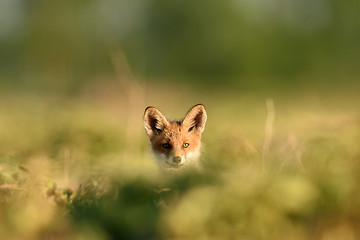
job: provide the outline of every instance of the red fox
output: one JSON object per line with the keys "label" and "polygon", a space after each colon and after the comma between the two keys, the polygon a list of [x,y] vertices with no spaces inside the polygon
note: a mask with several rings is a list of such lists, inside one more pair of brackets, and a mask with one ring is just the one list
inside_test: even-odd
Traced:
{"label": "red fox", "polygon": [[197,104],[190,109],[182,121],[168,121],[158,109],[150,106],[145,109],[143,121],[145,129],[150,141],[152,150],[155,156],[156,161],[160,167],[165,170],[176,169],[186,165],[199,165],[198,160],[200,155],[201,139],[201,135],[204,130],[207,118],[205,107],[201,104]]}

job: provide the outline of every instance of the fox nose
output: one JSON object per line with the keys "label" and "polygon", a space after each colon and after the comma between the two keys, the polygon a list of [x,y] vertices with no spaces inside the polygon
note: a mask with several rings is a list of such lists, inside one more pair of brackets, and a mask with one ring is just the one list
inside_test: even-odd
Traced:
{"label": "fox nose", "polygon": [[181,161],[181,157],[178,156],[174,156],[176,157],[173,157],[173,163],[177,165],[179,165]]}

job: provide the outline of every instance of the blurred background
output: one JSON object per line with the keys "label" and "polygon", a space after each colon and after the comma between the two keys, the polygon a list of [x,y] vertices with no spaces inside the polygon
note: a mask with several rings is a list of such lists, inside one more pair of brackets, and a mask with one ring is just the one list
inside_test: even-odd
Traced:
{"label": "blurred background", "polygon": [[[314,0],[199,0],[195,1],[137,0],[0,0],[0,239],[240,239],[338,239],[351,240],[360,238],[360,193],[357,187],[360,180],[360,13],[358,1]],[[144,109],[150,105],[156,106],[170,119],[181,119],[190,107],[201,102],[207,107],[208,121],[203,135],[202,174],[191,172],[170,177],[160,176],[151,155],[147,137],[143,129],[142,117]]]}
{"label": "blurred background", "polygon": [[147,83],[177,81],[183,85],[214,86],[263,89],[284,87],[292,89],[305,85],[315,89],[346,85],[350,87],[358,82],[359,70],[359,52],[360,24],[358,2],[349,0],[341,2],[330,0],[304,1],[297,0],[285,1],[281,0],[263,1],[226,0],[222,1],[208,0],[172,2],[159,0],[83,1],[44,1],[2,0],[0,10],[0,64],[1,88],[71,93],[77,93],[93,82],[100,82],[104,85],[114,77],[114,68],[111,57],[117,50],[125,54],[135,75],[146,79]]}

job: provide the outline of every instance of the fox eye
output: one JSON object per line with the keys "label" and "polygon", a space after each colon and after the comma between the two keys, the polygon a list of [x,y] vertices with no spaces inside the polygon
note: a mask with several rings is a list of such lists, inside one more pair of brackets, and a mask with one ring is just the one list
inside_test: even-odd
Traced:
{"label": "fox eye", "polygon": [[169,149],[170,147],[171,146],[167,143],[166,143],[162,145],[165,149]]}
{"label": "fox eye", "polygon": [[189,145],[189,143],[184,143],[183,146],[183,148],[187,148]]}

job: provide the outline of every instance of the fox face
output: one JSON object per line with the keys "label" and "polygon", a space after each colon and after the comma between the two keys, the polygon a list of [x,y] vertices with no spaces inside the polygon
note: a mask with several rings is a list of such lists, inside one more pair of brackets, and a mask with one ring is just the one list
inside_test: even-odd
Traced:
{"label": "fox face", "polygon": [[190,109],[182,121],[168,121],[161,112],[154,107],[149,107],[145,109],[144,118],[144,127],[150,141],[152,150],[160,167],[175,169],[191,163],[197,163],[200,155],[201,139],[201,135],[204,130],[207,118],[206,111],[204,105],[198,104]]}

